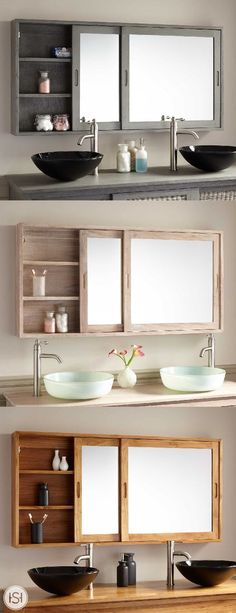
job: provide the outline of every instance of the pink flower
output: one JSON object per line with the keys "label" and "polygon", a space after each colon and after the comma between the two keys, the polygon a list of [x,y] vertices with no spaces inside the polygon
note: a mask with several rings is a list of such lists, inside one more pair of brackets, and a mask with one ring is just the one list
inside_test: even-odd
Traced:
{"label": "pink flower", "polygon": [[128,352],[126,349],[118,351],[116,348],[112,349],[108,354],[108,356],[116,355],[118,357],[124,362],[125,366],[129,366],[135,357],[142,357],[146,354],[142,351],[142,346],[136,344],[131,346],[131,351],[132,349],[131,356],[128,358],[124,357],[127,356]]}

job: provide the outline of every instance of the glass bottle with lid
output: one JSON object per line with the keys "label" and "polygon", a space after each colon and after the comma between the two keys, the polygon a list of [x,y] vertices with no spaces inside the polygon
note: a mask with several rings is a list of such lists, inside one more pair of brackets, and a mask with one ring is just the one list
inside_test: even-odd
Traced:
{"label": "glass bottle with lid", "polygon": [[70,130],[69,115],[67,114],[59,114],[53,116],[53,124],[54,130],[59,131],[66,131]]}
{"label": "glass bottle with lid", "polygon": [[68,331],[68,314],[64,305],[58,305],[57,311],[56,314],[56,332],[61,333],[67,333]]}
{"label": "glass bottle with lid", "polygon": [[42,94],[49,94],[50,92],[50,80],[48,71],[40,71],[40,75],[38,81],[38,92]]}
{"label": "glass bottle with lid", "polygon": [[47,310],[44,320],[44,332],[50,334],[56,333],[55,332],[55,319],[54,312],[48,311]]}
{"label": "glass bottle with lid", "polygon": [[130,172],[131,166],[131,158],[130,153],[128,150],[128,145],[126,144],[120,143],[122,144],[118,144],[117,159],[117,171],[120,172]]}
{"label": "glass bottle with lid", "polygon": [[45,131],[43,132],[52,131],[53,129],[53,124],[52,120],[51,115],[47,114],[37,114],[35,117],[34,125],[35,125],[37,131]]}

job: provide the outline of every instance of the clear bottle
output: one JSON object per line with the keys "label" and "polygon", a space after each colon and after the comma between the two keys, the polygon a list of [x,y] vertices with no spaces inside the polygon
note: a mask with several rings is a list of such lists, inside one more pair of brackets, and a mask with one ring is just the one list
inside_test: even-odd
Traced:
{"label": "clear bottle", "polygon": [[140,146],[136,154],[135,168],[136,172],[138,172],[142,173],[147,172],[147,151],[146,151],[143,139],[141,137],[140,142]]}
{"label": "clear bottle", "polygon": [[38,81],[38,92],[42,94],[49,94],[50,92],[50,80],[48,71],[40,71],[40,75]]}
{"label": "clear bottle", "polygon": [[54,130],[59,131],[66,131],[70,130],[69,115],[67,114],[59,114],[53,116],[53,124]]}
{"label": "clear bottle", "polygon": [[56,320],[56,332],[61,333],[67,333],[68,331],[68,314],[64,305],[59,305],[55,316]]}
{"label": "clear bottle", "polygon": [[138,150],[137,146],[136,148],[135,140],[132,140],[128,142],[128,151],[130,152],[131,160],[131,171],[135,171],[135,168],[136,154]]}
{"label": "clear bottle", "polygon": [[37,114],[35,117],[34,124],[36,128],[37,131],[47,132],[53,130],[53,125],[52,118],[50,114]]}
{"label": "clear bottle", "polygon": [[117,159],[117,171],[120,172],[130,172],[131,166],[131,158],[130,153],[128,150],[128,145],[126,144],[118,144]]}
{"label": "clear bottle", "polygon": [[44,319],[44,332],[50,334],[55,333],[55,326],[56,322],[55,319],[54,312],[46,312],[46,315]]}

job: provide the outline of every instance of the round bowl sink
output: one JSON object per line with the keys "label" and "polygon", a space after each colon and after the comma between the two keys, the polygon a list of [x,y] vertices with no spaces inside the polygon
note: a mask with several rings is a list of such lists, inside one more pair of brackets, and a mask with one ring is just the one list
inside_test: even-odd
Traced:
{"label": "round bowl sink", "polygon": [[104,372],[93,372],[89,371],[85,372],[81,371],[82,372],[64,372],[52,373],[44,376],[44,382],[46,390],[50,396],[58,398],[71,400],[84,399],[91,399],[101,397],[109,393],[111,390],[114,379],[112,374]]}
{"label": "round bowl sink", "polygon": [[226,372],[225,370],[219,368],[203,367],[197,367],[193,366],[187,367],[182,366],[180,367],[166,367],[160,369],[160,374],[163,385],[172,390],[186,392],[203,392],[215,390],[219,388],[223,384]]}
{"label": "round bowl sink", "polygon": [[97,152],[83,151],[59,151],[55,152],[46,152],[34,154],[31,158],[32,160],[39,170],[50,177],[60,181],[72,181],[87,175],[91,173],[100,163],[103,157],[103,155]]}
{"label": "round bowl sink", "polygon": [[39,567],[28,570],[28,574],[32,580],[37,586],[50,593],[62,596],[65,595],[69,595],[79,591],[85,588],[94,581],[99,571],[95,568],[90,567],[58,566],[49,566],[47,567]]}
{"label": "round bowl sink", "polygon": [[182,561],[176,563],[176,567],[185,578],[194,583],[205,587],[209,587],[217,585],[226,581],[233,576],[236,575],[236,561],[214,560],[191,560],[190,562]]}
{"label": "round bowl sink", "polygon": [[185,146],[178,148],[181,154],[187,162],[188,162],[193,166],[201,170],[208,172],[216,172],[224,169],[229,167],[236,162],[236,146],[212,145],[200,145],[196,146],[192,145],[190,146]]}

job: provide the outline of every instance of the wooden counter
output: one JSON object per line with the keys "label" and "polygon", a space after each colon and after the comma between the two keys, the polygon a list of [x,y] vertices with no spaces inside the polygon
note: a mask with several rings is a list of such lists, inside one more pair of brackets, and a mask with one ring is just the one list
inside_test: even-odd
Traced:
{"label": "wooden counter", "polygon": [[[26,609],[31,609],[30,613],[38,613],[49,608],[49,613],[67,613],[105,611],[112,613],[119,610],[123,613],[135,613],[138,609],[140,613],[153,613],[158,610],[158,613],[182,612],[191,613],[236,613],[236,582],[232,580],[215,587],[207,588],[202,588],[185,581],[177,581],[174,589],[168,589],[164,581],[143,582],[126,588],[118,588],[113,584],[95,584],[92,590],[83,590],[73,595],[64,597],[52,596],[37,588],[28,590],[29,600]],[[3,612],[10,611],[5,605]]]}
{"label": "wooden counter", "polygon": [[232,381],[225,381],[219,390],[209,392],[187,393],[176,392],[169,390],[163,386],[161,382],[157,380],[157,382],[139,383],[132,389],[124,389],[114,386],[109,394],[101,398],[90,400],[85,400],[69,401],[57,399],[50,396],[44,391],[39,398],[34,398],[32,387],[18,387],[3,391],[6,401],[7,406],[17,407],[40,406],[44,407],[71,406],[78,406],[82,407],[95,406],[109,407],[130,406],[156,406],[197,407],[236,406],[236,382]]}

